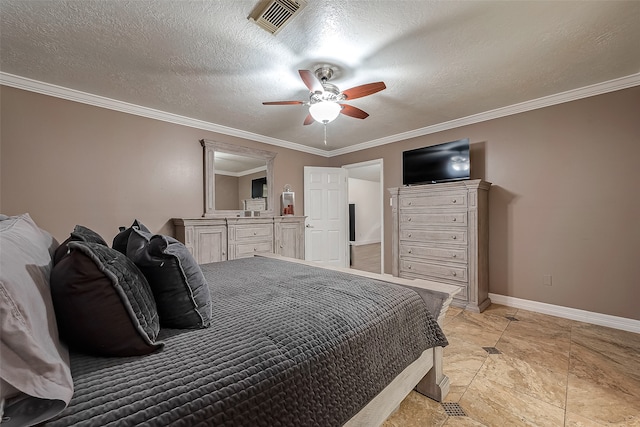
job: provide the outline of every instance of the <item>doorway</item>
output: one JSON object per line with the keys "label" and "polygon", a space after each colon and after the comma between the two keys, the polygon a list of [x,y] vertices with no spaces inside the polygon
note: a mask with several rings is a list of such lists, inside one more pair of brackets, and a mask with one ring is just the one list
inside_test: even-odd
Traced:
{"label": "doorway", "polygon": [[348,185],[348,198],[350,217],[350,229],[347,235],[349,246],[350,268],[381,274],[384,270],[384,224],[383,217],[384,205],[383,158],[369,161],[342,166],[347,171]]}

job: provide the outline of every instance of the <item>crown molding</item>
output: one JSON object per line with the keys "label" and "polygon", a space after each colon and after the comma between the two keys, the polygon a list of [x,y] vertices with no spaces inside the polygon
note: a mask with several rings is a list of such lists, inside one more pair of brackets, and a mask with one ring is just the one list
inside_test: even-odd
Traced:
{"label": "crown molding", "polygon": [[0,71],[0,84],[42,94],[126,113],[245,139],[325,157],[333,157],[439,132],[494,119],[542,108],[628,88],[640,85],[640,72],[635,74],[540,98],[437,124],[373,140],[348,147],[327,151],[314,148],[291,142],[183,116],[104,97],[7,73]]}
{"label": "crown molding", "polygon": [[631,75],[571,90],[516,104],[465,117],[386,137],[343,148],[330,151],[330,157],[345,154],[375,147],[408,139],[422,136],[490,120],[572,101],[628,88],[640,85],[640,72]]}
{"label": "crown molding", "polygon": [[295,143],[216,124],[125,102],[68,88],[47,83],[7,73],[0,71],[0,84],[46,95],[90,105],[139,116],[199,129],[250,140],[325,157],[329,157],[327,151],[314,148]]}

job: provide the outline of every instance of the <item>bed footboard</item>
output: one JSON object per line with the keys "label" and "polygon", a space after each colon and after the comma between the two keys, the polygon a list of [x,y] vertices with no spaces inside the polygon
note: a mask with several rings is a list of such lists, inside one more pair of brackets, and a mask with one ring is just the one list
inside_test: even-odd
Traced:
{"label": "bed footboard", "polygon": [[[450,386],[449,378],[443,372],[443,347],[434,347],[424,351],[420,357],[406,368],[380,393],[373,399],[358,413],[343,426],[348,427],[367,427],[380,426],[394,412],[409,393],[414,390],[436,401],[442,401],[448,393]],[[389,282],[412,288],[421,295],[429,310],[435,318],[441,327],[454,296],[460,291],[458,287],[431,281],[421,280],[409,280],[387,275],[383,275],[350,269],[330,267],[326,267],[307,261],[295,259],[284,258],[278,255],[267,254],[262,256],[283,259],[297,263],[322,267]]]}
{"label": "bed footboard", "polygon": [[434,353],[434,363],[432,367],[422,379],[418,383],[414,389],[419,393],[439,402],[440,402],[445,398],[449,391],[450,385],[449,379],[443,372],[443,347],[436,347],[432,349]]}

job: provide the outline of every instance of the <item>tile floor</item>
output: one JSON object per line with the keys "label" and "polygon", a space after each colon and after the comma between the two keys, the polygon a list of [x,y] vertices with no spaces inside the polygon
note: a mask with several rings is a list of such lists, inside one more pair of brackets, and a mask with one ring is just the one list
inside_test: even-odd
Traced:
{"label": "tile floor", "polygon": [[443,329],[450,343],[444,350],[444,370],[451,383],[450,391],[444,402],[457,403],[466,416],[449,416],[441,404],[414,392],[405,399],[398,410],[384,423],[382,427],[479,426],[542,426],[559,427],[640,426],[640,334],[622,331],[493,304],[482,315],[451,307],[445,320]]}

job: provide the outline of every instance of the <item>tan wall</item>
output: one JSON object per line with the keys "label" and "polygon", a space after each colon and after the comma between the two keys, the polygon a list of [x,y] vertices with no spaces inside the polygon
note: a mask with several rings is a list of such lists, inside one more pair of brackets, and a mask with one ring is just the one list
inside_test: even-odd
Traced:
{"label": "tan wall", "polygon": [[236,210],[241,209],[241,205],[239,191],[240,186],[239,183],[239,178],[232,176],[219,174],[215,174],[215,210]]}
{"label": "tan wall", "polygon": [[49,231],[60,241],[65,240],[76,224],[82,224],[97,231],[110,243],[121,225],[129,226],[136,217],[154,232],[169,234],[174,232],[170,219],[174,217],[200,217],[203,212],[203,157],[200,139],[231,143],[276,152],[274,186],[277,199],[285,184],[291,184],[296,192],[296,211],[302,213],[303,165],[327,166],[327,158],[265,144],[77,103],[0,85],[0,212],[13,216],[27,211],[41,227]]}
{"label": "tan wall", "polygon": [[[640,87],[625,90],[464,127],[329,159],[282,148],[149,119],[1,86],[0,137],[0,211],[10,215],[29,212],[39,224],[63,241],[76,223],[86,225],[110,241],[120,225],[129,225],[136,217],[156,232],[174,233],[169,221],[171,217],[199,217],[203,211],[202,190],[202,149],[197,140],[204,138],[278,152],[275,162],[275,192],[278,197],[284,184],[291,184],[296,194],[296,212],[303,212],[303,166],[336,166],[384,158],[384,184],[386,188],[401,185],[401,151],[467,137],[472,141],[472,176],[494,182],[490,194],[490,291],[499,294],[640,320],[638,305],[640,298],[640,203],[637,166],[640,155],[640,123],[637,112],[640,105]],[[386,271],[390,271],[390,209],[385,202],[385,247]],[[544,273],[553,275],[552,287],[541,285]]]}
{"label": "tan wall", "polygon": [[[490,292],[525,299],[640,320],[640,171],[640,86],[629,89],[476,124],[332,158],[331,165],[337,166],[380,158],[384,159],[385,188],[401,185],[401,151],[469,137],[472,144],[472,177],[485,179],[493,183],[490,194]],[[385,271],[390,272],[390,209],[385,202]],[[542,281],[545,274],[552,274],[552,286],[543,286]]]}

